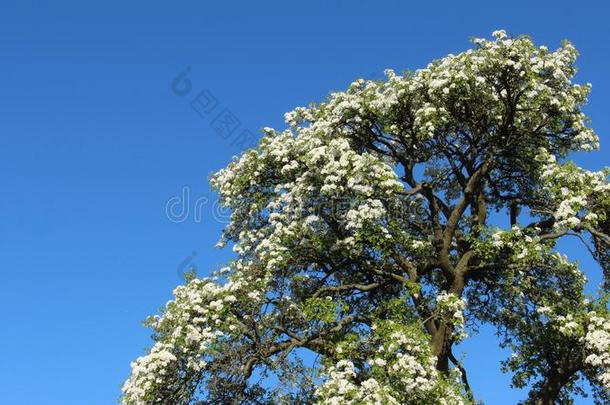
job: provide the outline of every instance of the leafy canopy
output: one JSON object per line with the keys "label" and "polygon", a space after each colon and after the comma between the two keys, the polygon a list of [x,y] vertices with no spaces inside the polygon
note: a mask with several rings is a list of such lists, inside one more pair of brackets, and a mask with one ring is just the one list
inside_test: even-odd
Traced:
{"label": "leafy canopy", "polygon": [[[237,257],[210,278],[193,278],[179,287],[161,315],[148,320],[156,341],[149,353],[132,363],[132,373],[123,388],[123,404],[252,403],[392,404],[466,404],[475,400],[464,368],[451,349],[484,322],[496,327],[502,344],[514,353],[503,364],[516,387],[531,387],[526,403],[569,403],[573,394],[583,393],[579,381],[587,378],[599,403],[610,400],[610,317],[606,296],[610,282],[610,188],[607,169],[592,173],[567,160],[569,152],[597,150],[598,140],[581,109],[591,86],[574,84],[576,49],[567,41],[556,52],[535,44],[527,37],[508,37],[504,31],[495,31],[492,40],[473,39],[474,48],[433,62],[424,69],[399,75],[388,69],[385,81],[356,80],[345,92],[332,93],[324,103],[296,109],[284,116],[289,127],[281,132],[267,127],[257,148],[249,150],[210,179],[232,216],[219,245],[231,244]],[[586,279],[579,265],[557,251],[557,241],[568,236],[580,238],[606,274],[605,286],[595,298],[584,296]]]}

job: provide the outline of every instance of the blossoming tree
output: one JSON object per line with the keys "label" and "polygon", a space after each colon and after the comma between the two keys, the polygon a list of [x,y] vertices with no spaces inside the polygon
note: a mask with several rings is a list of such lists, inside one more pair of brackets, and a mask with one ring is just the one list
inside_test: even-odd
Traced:
{"label": "blossoming tree", "polygon": [[[161,315],[148,319],[156,340],[149,353],[132,363],[132,373],[123,388],[123,404],[255,403],[388,404],[460,404],[476,402],[464,365],[456,358],[454,346],[482,322],[495,326],[502,345],[514,353],[502,364],[513,376],[513,386],[530,388],[527,404],[569,403],[571,395],[583,393],[581,382],[586,379],[597,402],[610,401],[610,315],[606,295],[610,290],[610,199],[609,170],[590,172],[567,160],[569,152],[597,150],[598,140],[581,109],[591,86],[574,84],[576,49],[566,41],[556,52],[537,46],[527,37],[510,37],[498,30],[491,40],[475,38],[473,49],[432,62],[424,69],[399,75],[387,70],[387,81],[356,80],[346,91],[331,94],[326,102],[286,113],[287,130],[265,129],[260,143],[213,176],[211,182],[232,214],[219,245],[231,244],[237,257],[209,278],[192,277],[177,289]],[[566,237],[579,238],[605,273],[605,284],[594,297],[584,294],[585,277],[578,264],[559,252],[556,243]]]}

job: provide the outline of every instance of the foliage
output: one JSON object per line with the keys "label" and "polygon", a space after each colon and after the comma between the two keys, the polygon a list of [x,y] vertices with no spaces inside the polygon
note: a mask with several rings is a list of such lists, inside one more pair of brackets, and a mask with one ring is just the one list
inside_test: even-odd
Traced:
{"label": "foliage", "polygon": [[[210,179],[232,216],[219,244],[231,244],[237,259],[213,278],[194,278],[174,291],[175,296],[160,316],[150,319],[156,345],[132,364],[132,373],[123,388],[123,404],[176,404],[199,403],[461,404],[474,402],[466,371],[451,349],[483,322],[496,326],[502,344],[514,353],[503,365],[517,387],[532,387],[526,403],[568,403],[573,394],[582,393],[578,380],[587,378],[599,403],[610,400],[610,316],[606,297],[610,283],[610,171],[590,172],[567,160],[569,152],[597,150],[599,142],[582,110],[591,86],[573,83],[577,52],[568,41],[555,51],[536,46],[527,36],[511,37],[497,30],[493,40],[473,39],[474,48],[433,62],[425,68],[400,75],[387,70],[387,81],[354,81],[345,92],[332,93],[324,103],[297,108],[285,116],[288,128],[280,132],[267,127],[257,148],[247,151]],[[596,297],[584,296],[586,278],[578,265],[557,251],[557,241],[568,236],[580,238],[606,273],[605,289]],[[271,374],[277,377],[274,386],[257,382]],[[319,361],[307,364],[303,351],[314,353]]]}

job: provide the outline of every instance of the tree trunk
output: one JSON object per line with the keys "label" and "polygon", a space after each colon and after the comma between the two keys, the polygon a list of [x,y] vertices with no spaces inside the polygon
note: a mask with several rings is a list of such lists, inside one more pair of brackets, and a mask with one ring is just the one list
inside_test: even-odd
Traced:
{"label": "tree trunk", "polygon": [[437,358],[437,369],[444,373],[448,373],[449,369],[449,361],[450,335],[450,330],[444,323],[440,325],[432,339],[432,349],[433,353]]}
{"label": "tree trunk", "polygon": [[557,400],[559,396],[560,391],[563,385],[567,383],[570,377],[570,374],[562,373],[556,373],[554,372],[545,379],[543,384],[541,388],[538,392],[535,398],[535,405],[549,405],[558,404]]}

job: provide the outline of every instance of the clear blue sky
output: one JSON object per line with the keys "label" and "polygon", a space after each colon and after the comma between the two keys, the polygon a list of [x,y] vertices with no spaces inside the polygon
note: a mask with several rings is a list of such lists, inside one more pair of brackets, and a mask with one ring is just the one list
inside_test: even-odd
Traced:
{"label": "clear blue sky", "polygon": [[[213,249],[222,225],[213,219],[214,196],[207,186],[207,175],[225,165],[240,149],[234,142],[238,133],[267,126],[281,127],[283,112],[343,88],[356,77],[380,78],[384,68],[420,68],[433,59],[468,48],[470,36],[489,36],[494,29],[531,34],[537,42],[556,47],[563,38],[571,39],[581,52],[579,81],[594,83],[588,111],[606,152],[578,159],[590,169],[609,164],[610,40],[607,8],[600,2],[473,2],[325,1],[289,2],[181,1],[34,2],[22,0],[0,5],[0,275],[1,319],[0,404],[115,404],[132,360],[150,343],[149,332],[139,324],[168,300],[184,265],[196,265],[201,275],[218,266],[229,254]],[[496,338],[485,332],[467,346],[473,389],[490,404],[513,404],[522,395],[508,390],[508,377],[497,370],[501,353],[491,348]],[[227,109],[240,121],[235,133],[225,139],[210,125],[214,116]],[[211,114],[199,116],[188,102],[206,88],[216,104]],[[183,97],[172,92],[172,79],[190,65],[191,93]],[[175,204],[171,221],[166,214],[167,201],[180,194],[184,185],[189,189],[188,215]],[[573,253],[584,258],[582,249],[572,249]],[[194,217],[195,206],[200,207],[201,217]]]}

